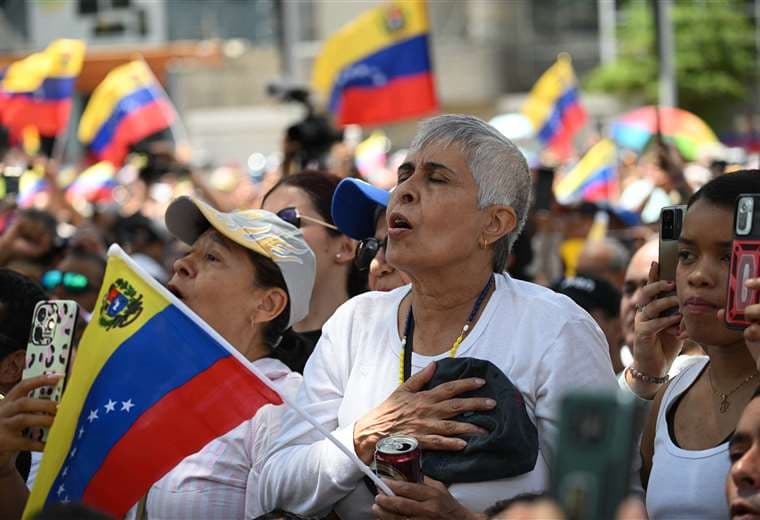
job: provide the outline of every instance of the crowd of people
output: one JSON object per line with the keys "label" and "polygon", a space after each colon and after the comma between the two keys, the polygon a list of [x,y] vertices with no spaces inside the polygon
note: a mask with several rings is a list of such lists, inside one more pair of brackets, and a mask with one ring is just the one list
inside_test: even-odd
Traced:
{"label": "crowd of people", "polygon": [[[49,427],[55,419],[56,403],[28,397],[29,391],[55,383],[57,375],[21,380],[34,304],[50,297],[76,300],[85,323],[96,308],[106,266],[106,246],[115,242],[272,381],[275,386],[368,466],[381,439],[400,434],[415,437],[422,450],[423,483],[386,480],[394,495],[378,492],[351,458],[294,410],[272,404],[188,457],[153,485],[129,513],[128,518],[353,518],[405,519],[563,518],[563,513],[548,492],[556,457],[562,398],[576,390],[630,394],[647,412],[631,467],[631,499],[621,504],[619,518],[760,518],[760,376],[760,303],[746,307],[749,328],[732,330],[723,323],[735,204],[739,194],[760,193],[760,170],[685,165],[675,149],[660,142],[633,163],[628,156],[619,166],[621,193],[646,191],[635,206],[617,201],[538,204],[537,170],[511,141],[490,125],[472,116],[441,115],[423,121],[397,169],[397,182],[391,191],[366,183],[351,166],[328,173],[329,161],[294,172],[272,172],[260,183],[235,170],[198,171],[159,145],[123,167],[109,201],[75,205],[54,183],[25,208],[6,196],[0,220],[0,513],[1,518],[20,518],[45,446],[24,436],[27,427]],[[687,204],[679,245],[676,280],[659,280],[656,212],[666,204]],[[283,261],[241,228],[263,226],[286,245],[298,261]],[[60,173],[56,163],[9,149],[2,164],[27,163],[52,180]],[[38,518],[103,518],[102,514],[75,504],[58,504],[39,512]],[[749,280],[747,288],[760,290],[759,278]]]}

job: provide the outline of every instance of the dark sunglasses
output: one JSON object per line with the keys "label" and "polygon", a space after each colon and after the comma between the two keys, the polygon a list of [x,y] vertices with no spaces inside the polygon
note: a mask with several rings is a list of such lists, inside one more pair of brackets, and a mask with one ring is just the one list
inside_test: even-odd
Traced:
{"label": "dark sunglasses", "polygon": [[45,272],[41,279],[41,284],[46,290],[50,291],[61,285],[68,291],[72,293],[83,293],[88,291],[92,286],[88,278],[84,274],[73,272],[63,272],[59,270],[53,270]]}
{"label": "dark sunglasses", "polygon": [[333,230],[339,230],[336,226],[322,220],[300,214],[299,210],[294,207],[287,207],[277,212],[276,215],[283,220],[291,224],[297,228],[300,228],[302,224],[301,220],[313,223],[318,224]]}
{"label": "dark sunglasses", "polygon": [[375,257],[381,248],[385,248],[387,245],[387,237],[381,240],[374,238],[367,238],[359,241],[356,250],[354,262],[356,267],[361,271],[369,269],[371,262]]}

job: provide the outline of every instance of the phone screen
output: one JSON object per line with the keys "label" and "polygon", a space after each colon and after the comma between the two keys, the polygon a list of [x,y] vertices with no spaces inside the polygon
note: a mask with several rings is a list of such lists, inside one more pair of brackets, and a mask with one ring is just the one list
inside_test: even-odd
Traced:
{"label": "phone screen", "polygon": [[536,171],[536,176],[534,186],[534,192],[535,210],[549,210],[554,200],[553,189],[554,175],[555,173],[553,168],[545,167],[541,166]]}
{"label": "phone screen", "polygon": [[[70,300],[45,300],[39,302],[35,306],[26,353],[26,363],[22,378],[26,379],[45,374],[55,374],[66,375],[73,345],[73,338],[75,333],[79,311],[77,303]],[[43,387],[35,389],[30,393],[30,397],[40,399],[47,399],[59,402],[66,383],[65,377],[54,387]],[[32,429],[29,433],[30,437],[36,440],[46,441],[47,429]]]}

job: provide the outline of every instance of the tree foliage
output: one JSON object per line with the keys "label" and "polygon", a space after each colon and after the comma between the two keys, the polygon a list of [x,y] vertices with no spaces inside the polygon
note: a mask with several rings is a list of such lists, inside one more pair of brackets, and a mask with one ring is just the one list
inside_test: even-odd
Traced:
{"label": "tree foliage", "polygon": [[[754,27],[751,20],[744,14],[744,3],[734,0],[678,0],[673,4],[672,15],[676,52],[675,63],[679,106],[701,115],[711,123],[719,125],[727,109],[748,99],[756,85],[758,70]],[[615,63],[592,70],[584,79],[584,86],[590,90],[617,94],[637,103],[656,103],[658,95],[658,65],[655,48],[655,28],[652,1],[632,0],[621,11],[618,30],[618,58]]]}

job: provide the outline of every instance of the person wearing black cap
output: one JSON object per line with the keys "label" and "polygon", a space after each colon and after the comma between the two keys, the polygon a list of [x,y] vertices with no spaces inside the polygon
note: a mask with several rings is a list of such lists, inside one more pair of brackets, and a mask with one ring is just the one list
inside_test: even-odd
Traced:
{"label": "person wearing black cap", "polygon": [[599,326],[607,339],[614,372],[619,373],[625,368],[620,360],[619,347],[621,340],[621,329],[619,313],[621,293],[606,280],[589,276],[577,276],[572,278],[563,279],[552,287],[556,291],[567,296],[591,315]]}

